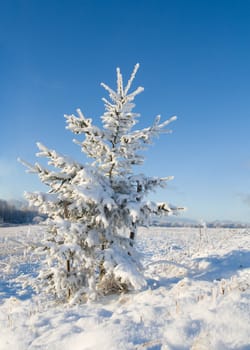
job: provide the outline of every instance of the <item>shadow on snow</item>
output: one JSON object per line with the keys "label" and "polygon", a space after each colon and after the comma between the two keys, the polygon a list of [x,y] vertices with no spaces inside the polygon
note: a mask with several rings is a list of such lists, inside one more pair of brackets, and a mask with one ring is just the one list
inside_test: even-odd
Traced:
{"label": "shadow on snow", "polygon": [[176,263],[172,261],[164,260],[155,261],[145,266],[161,264],[173,265],[179,268],[186,270],[186,274],[184,275],[171,277],[171,278],[161,276],[158,279],[150,278],[147,279],[148,285],[151,289],[156,289],[162,286],[169,288],[183,279],[183,277],[187,277],[194,280],[205,281],[211,282],[215,280],[228,279],[232,277],[242,270],[250,268],[250,251],[242,250],[235,250],[225,255],[221,256],[217,255],[213,255],[206,257],[196,258],[191,261],[195,262],[200,266],[204,263],[205,268],[193,269],[189,268],[187,265]]}
{"label": "shadow on snow", "polygon": [[37,275],[37,271],[40,264],[32,263],[22,263],[16,268],[15,272],[9,275],[3,276],[0,280],[0,300],[6,299],[11,297],[15,297],[21,300],[26,300],[30,298],[34,293],[33,289],[28,286],[23,289],[21,282],[18,281],[18,279],[26,279],[33,278]]}
{"label": "shadow on snow", "polygon": [[245,269],[250,268],[250,251],[242,250],[235,250],[223,256],[218,256],[214,255],[204,258],[199,258],[194,260],[199,263],[204,262],[208,264],[206,269],[199,271],[195,273],[191,271],[189,276],[197,280],[203,280],[207,281],[220,280],[223,278],[227,279],[230,278],[236,274],[241,270]]}

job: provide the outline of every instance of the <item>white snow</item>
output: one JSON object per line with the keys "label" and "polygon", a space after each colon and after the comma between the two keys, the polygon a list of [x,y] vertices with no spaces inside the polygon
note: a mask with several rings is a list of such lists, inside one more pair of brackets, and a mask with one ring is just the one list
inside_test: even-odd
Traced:
{"label": "white snow", "polygon": [[38,273],[39,267],[38,257],[32,255],[32,251],[25,248],[40,240],[46,227],[40,226],[20,226],[16,227],[0,228],[0,350],[28,350],[32,349],[63,350],[128,350],[132,349],[165,350],[207,350],[250,349],[250,231],[245,229],[171,228],[152,227],[139,229],[137,244],[142,260],[148,285],[142,291],[116,296],[109,296],[94,302],[76,306],[54,305],[50,298],[33,294],[29,288],[20,288],[19,281],[28,281]]}

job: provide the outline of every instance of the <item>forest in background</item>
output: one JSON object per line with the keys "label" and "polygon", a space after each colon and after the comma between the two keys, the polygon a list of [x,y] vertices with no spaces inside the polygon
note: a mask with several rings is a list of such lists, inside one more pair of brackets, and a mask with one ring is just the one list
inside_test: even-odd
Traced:
{"label": "forest in background", "polygon": [[22,224],[37,223],[43,219],[39,213],[35,210],[27,206],[29,205],[24,202],[20,201],[9,201],[1,199],[0,200],[0,225],[9,224]]}

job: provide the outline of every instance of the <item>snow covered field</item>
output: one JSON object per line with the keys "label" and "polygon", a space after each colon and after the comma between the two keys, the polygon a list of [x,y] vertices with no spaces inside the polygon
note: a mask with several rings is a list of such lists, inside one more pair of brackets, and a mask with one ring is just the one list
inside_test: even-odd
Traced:
{"label": "snow covered field", "polygon": [[242,229],[212,229],[166,228],[156,227],[140,229],[137,242],[148,282],[148,287],[141,292],[107,297],[97,302],[78,306],[70,306],[54,305],[52,301],[42,296],[33,295],[31,289],[21,289],[19,282],[28,280],[36,275],[39,263],[25,248],[40,238],[45,227],[33,226],[21,226],[17,227],[0,228],[0,350],[54,349],[72,350],[139,350],[143,349],[154,350],[180,350],[189,349],[198,350],[227,349],[250,350],[250,230]]}

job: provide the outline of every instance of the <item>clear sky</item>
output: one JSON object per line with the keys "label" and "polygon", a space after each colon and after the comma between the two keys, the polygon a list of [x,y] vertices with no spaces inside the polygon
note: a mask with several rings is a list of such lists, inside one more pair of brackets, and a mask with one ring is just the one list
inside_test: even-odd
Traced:
{"label": "clear sky", "polygon": [[24,191],[42,190],[36,175],[26,174],[24,167],[15,160],[20,157],[32,163],[37,160],[35,142],[40,141],[49,147],[80,160],[85,161],[78,146],[72,143],[73,135],[65,129],[64,113],[71,114],[79,107],[98,124],[103,110],[102,97],[107,95],[99,83],[103,81],[115,88],[115,67],[120,67],[126,80],[137,61],[141,65],[134,86],[142,85],[146,89],[136,100],[136,112],[141,113],[140,127],[149,126],[154,118],[159,113],[164,119],[177,114],[178,120],[172,124],[173,134],[160,137],[145,154],[146,162],[140,171],[150,175],[162,176],[175,175],[174,179],[167,189],[154,195],[154,199],[165,200],[175,204],[188,207],[187,217],[208,220],[221,219],[250,221],[250,0],[237,0],[172,1],[166,0],[80,0],[2,0],[0,7],[0,198],[21,198]]}

